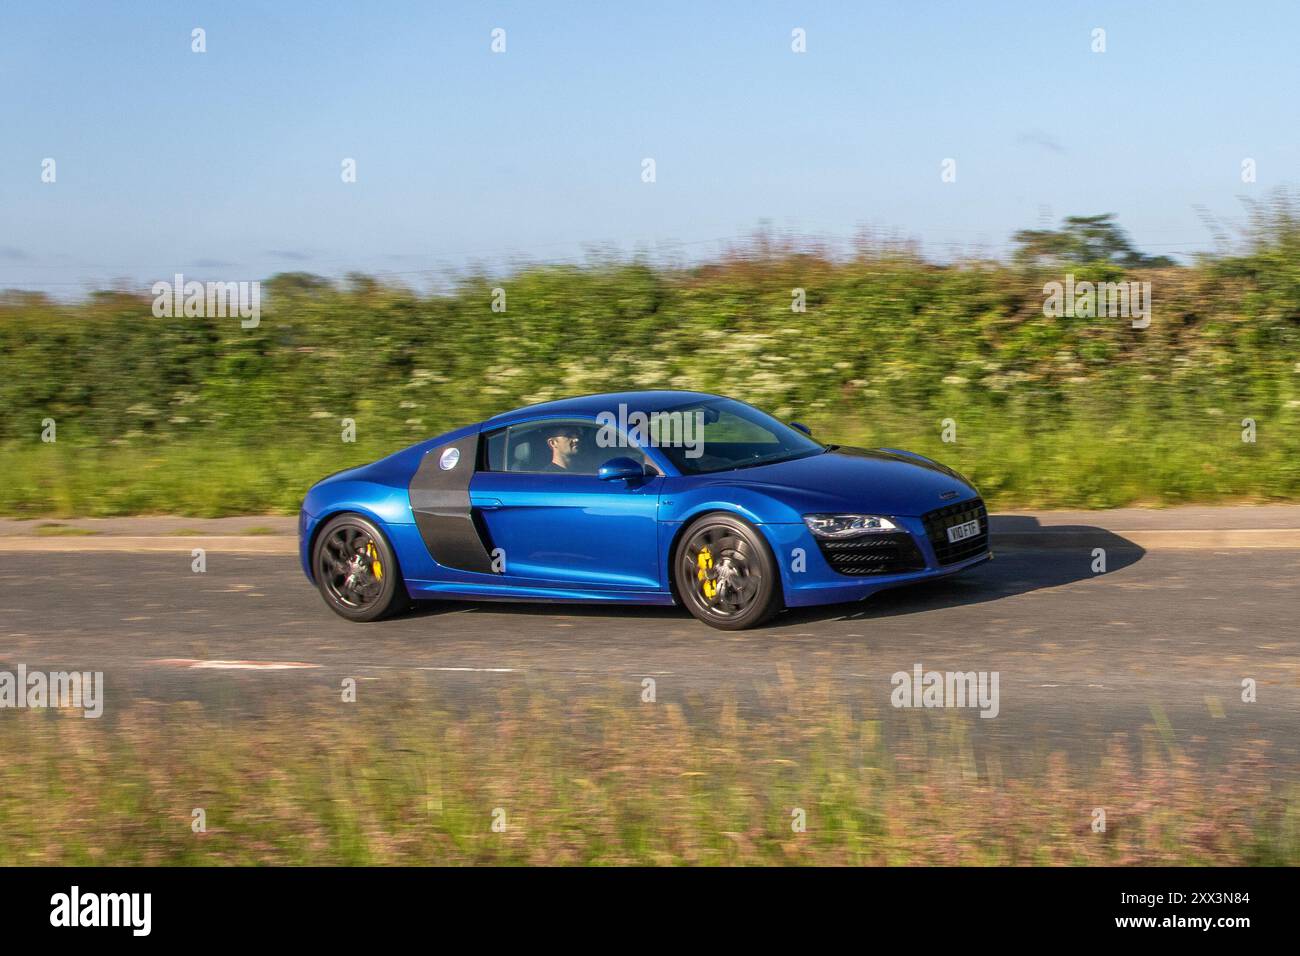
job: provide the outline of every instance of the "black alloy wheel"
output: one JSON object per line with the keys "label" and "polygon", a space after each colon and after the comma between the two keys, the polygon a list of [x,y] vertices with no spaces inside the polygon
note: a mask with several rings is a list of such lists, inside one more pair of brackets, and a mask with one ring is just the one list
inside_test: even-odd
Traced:
{"label": "black alloy wheel", "polygon": [[313,558],[313,572],[323,597],[332,610],[351,621],[362,622],[377,620],[405,607],[410,603],[392,550],[381,531],[371,521],[354,514],[345,514],[331,519],[321,531],[316,541]]}
{"label": "black alloy wheel", "polygon": [[738,630],[757,626],[781,608],[779,578],[774,559],[758,531],[742,519],[724,514],[710,514],[700,518],[683,533],[675,561],[675,582],[680,598],[695,617],[711,626],[726,630]]}

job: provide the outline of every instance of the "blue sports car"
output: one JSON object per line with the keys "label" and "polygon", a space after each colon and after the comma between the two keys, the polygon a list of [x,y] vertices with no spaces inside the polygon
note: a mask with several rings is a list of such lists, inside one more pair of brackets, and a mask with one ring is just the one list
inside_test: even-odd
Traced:
{"label": "blue sports car", "polygon": [[989,559],[987,512],[976,490],[957,472],[922,456],[893,449],[863,449],[821,444],[799,423],[786,424],[743,402],[698,392],[644,391],[585,396],[526,407],[429,439],[370,464],[333,475],[311,487],[302,505],[299,524],[301,564],[332,610],[353,621],[371,621],[404,609],[414,601],[441,599],[680,604],[709,626],[732,630],[756,626],[783,608],[855,601],[886,588],[949,575]]}

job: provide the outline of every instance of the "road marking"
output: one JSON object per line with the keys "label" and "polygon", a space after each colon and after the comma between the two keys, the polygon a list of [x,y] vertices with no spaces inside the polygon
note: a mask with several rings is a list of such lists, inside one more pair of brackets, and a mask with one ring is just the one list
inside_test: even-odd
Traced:
{"label": "road marking", "polygon": [[279,670],[317,668],[321,665],[304,662],[220,660],[171,659],[154,659],[148,663],[194,669],[268,670]]}

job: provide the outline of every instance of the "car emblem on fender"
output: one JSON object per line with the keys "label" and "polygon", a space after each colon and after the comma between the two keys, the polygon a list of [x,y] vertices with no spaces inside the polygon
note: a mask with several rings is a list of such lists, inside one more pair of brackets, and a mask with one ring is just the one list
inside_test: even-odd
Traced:
{"label": "car emblem on fender", "polygon": [[950,490],[943,492],[940,496],[941,500],[950,500],[956,497],[960,493],[956,490]]}

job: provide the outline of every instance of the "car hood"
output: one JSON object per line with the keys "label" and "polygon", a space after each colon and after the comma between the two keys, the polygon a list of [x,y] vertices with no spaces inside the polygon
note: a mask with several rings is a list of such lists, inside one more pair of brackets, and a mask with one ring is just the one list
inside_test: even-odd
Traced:
{"label": "car hood", "polygon": [[957,473],[928,459],[892,450],[838,447],[831,451],[805,458],[715,474],[711,476],[734,486],[744,486],[771,494],[802,513],[825,511],[873,513],[888,515],[919,516],[937,508],[977,496],[975,489]]}

